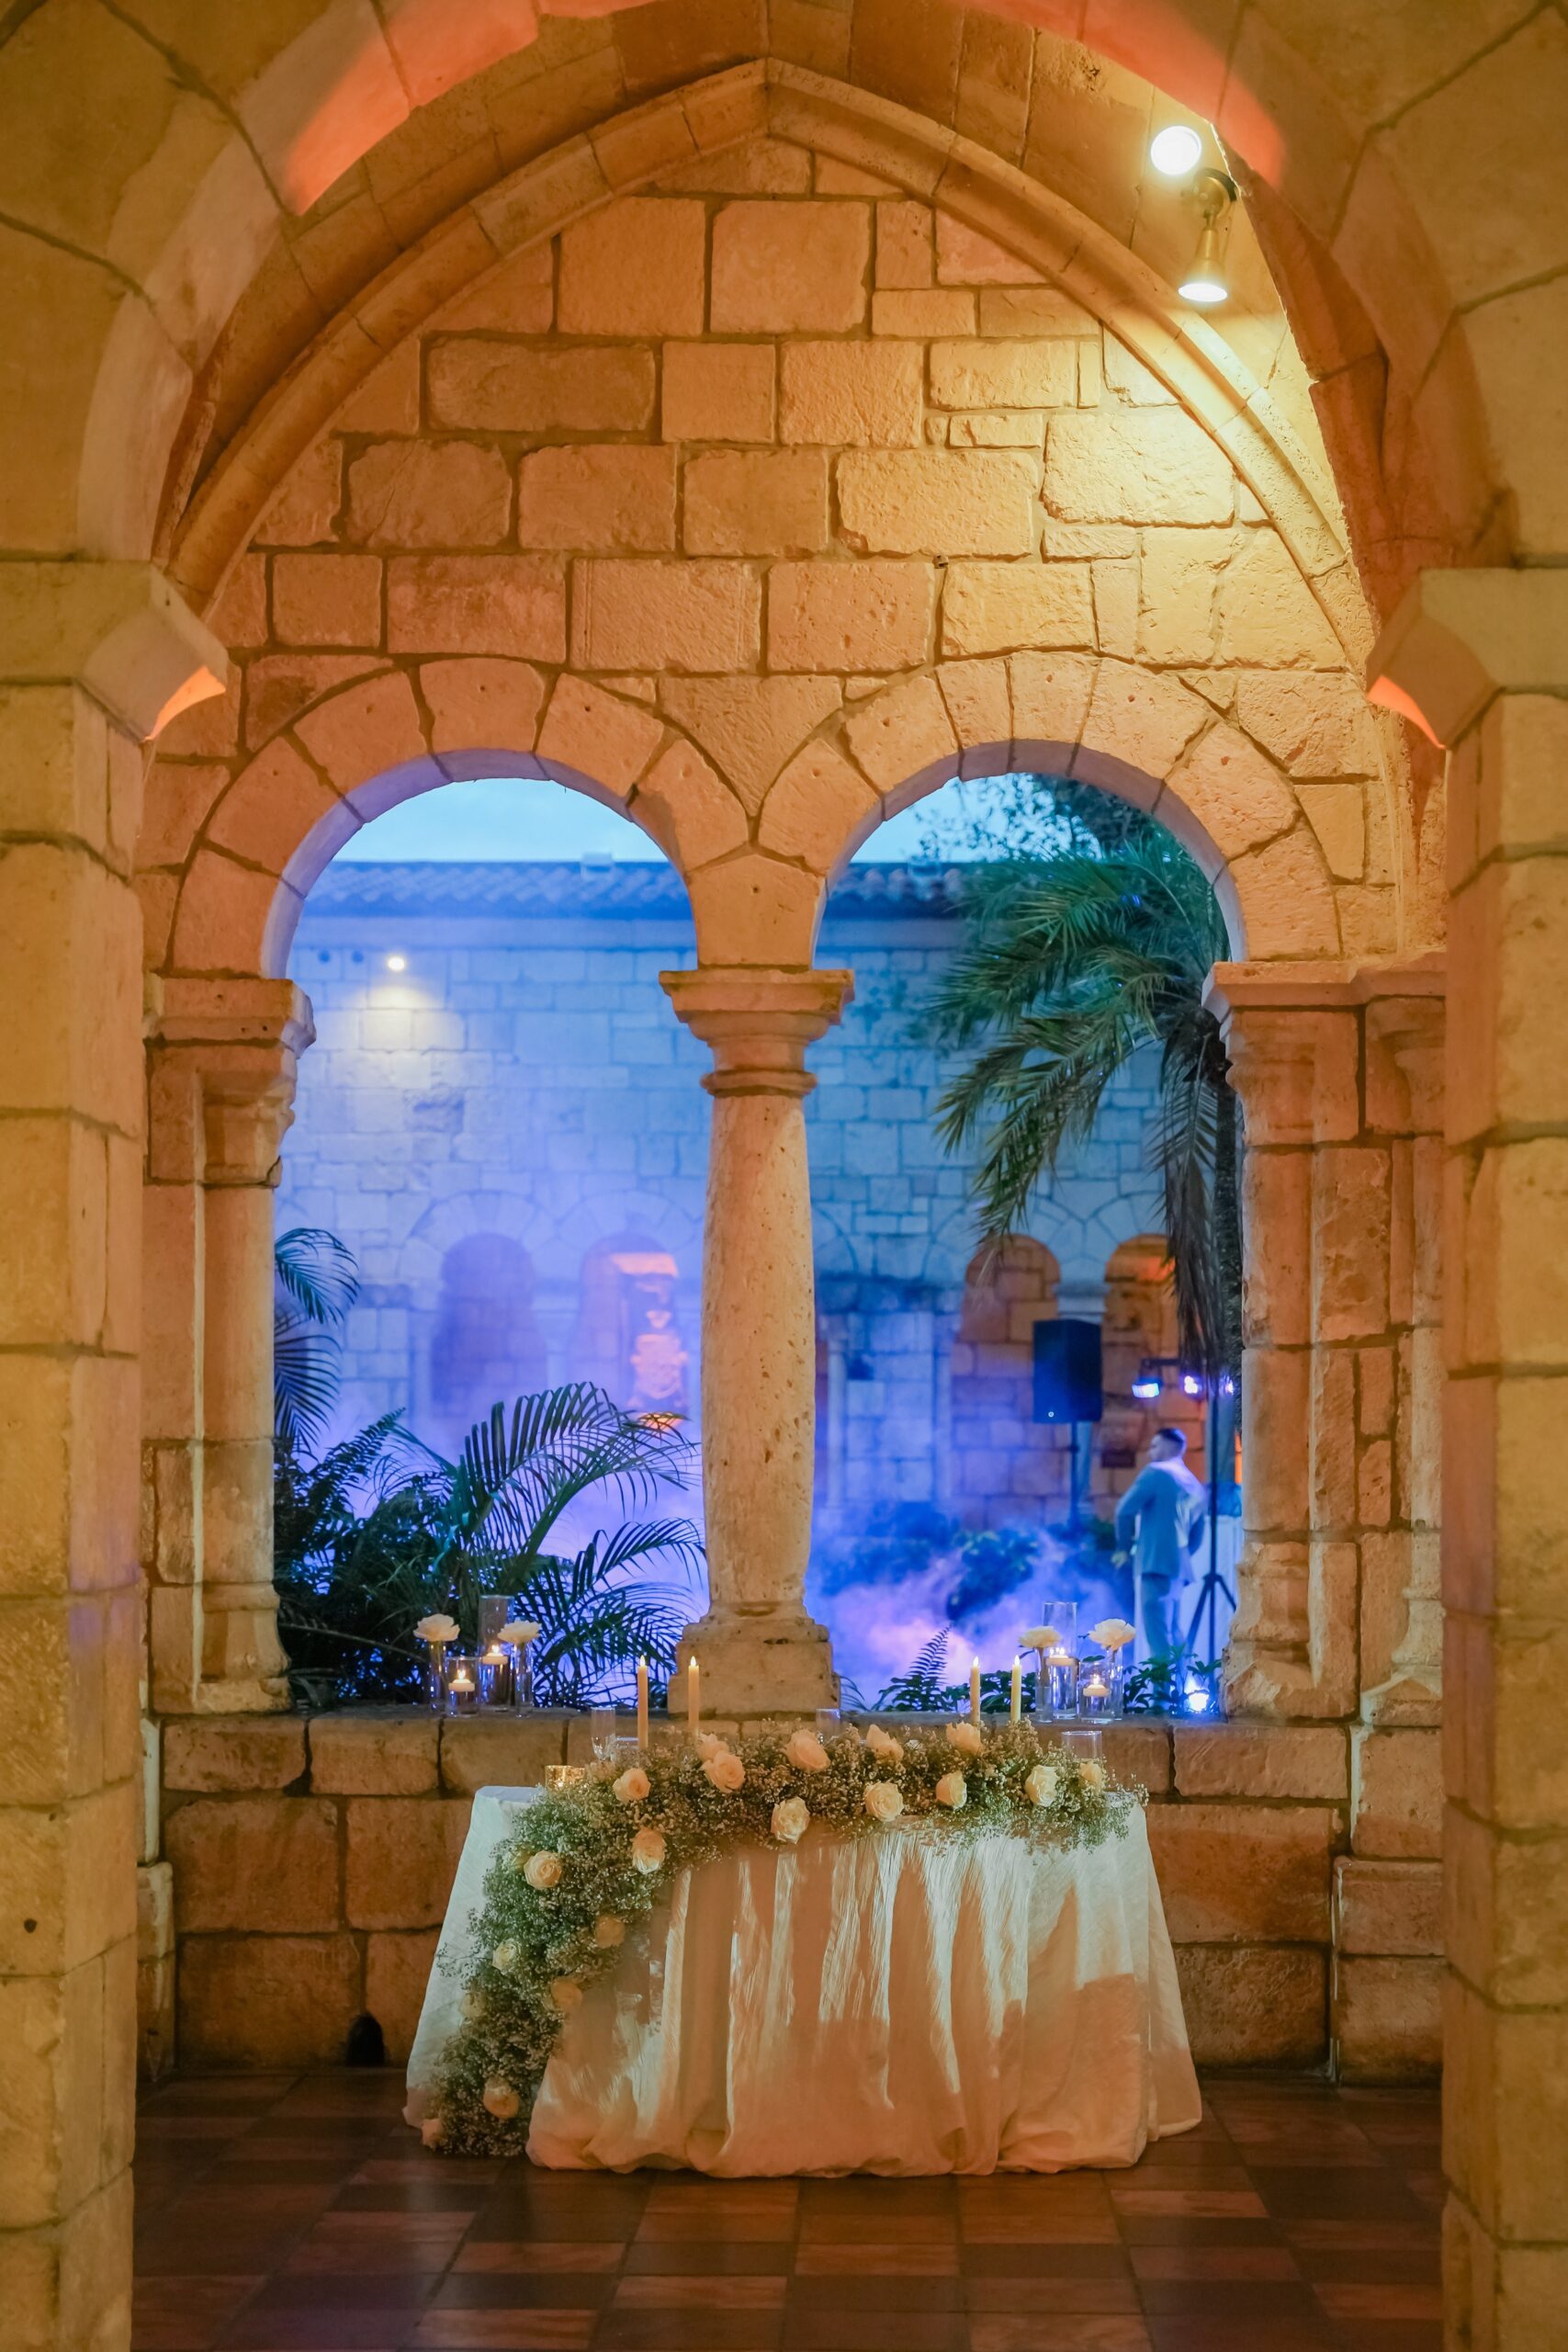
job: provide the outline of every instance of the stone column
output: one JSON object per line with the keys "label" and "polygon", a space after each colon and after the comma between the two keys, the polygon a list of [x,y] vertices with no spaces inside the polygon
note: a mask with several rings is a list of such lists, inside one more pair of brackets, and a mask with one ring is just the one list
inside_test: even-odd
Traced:
{"label": "stone column", "polygon": [[702,1427],[710,1598],[707,1614],[685,1631],[680,1657],[700,1657],[705,1705],[725,1714],[832,1705],[838,1694],[826,1630],[806,1614],[803,1591],[810,1542],[815,1415],[815,1326],[813,1254],[803,1099],[814,1082],[804,1068],[804,1051],[839,1018],[853,987],[848,971],[718,967],[660,976],[678,1014],[712,1050],[715,1067],[702,1082],[714,1099],[705,1213],[703,1305]]}
{"label": "stone column", "polygon": [[1445,1408],[1442,1580],[1445,1612],[1445,2143],[1449,2341],[1483,2352],[1531,2352],[1561,2339],[1568,2295],[1568,1485],[1562,1473],[1568,1351],[1568,868],[1563,777],[1568,769],[1568,571],[1427,572],[1415,583],[1371,657],[1372,695],[1409,714],[1448,750],[1450,989],[1446,1073]]}
{"label": "stone column", "polygon": [[291,1118],[297,1056],[311,1039],[308,1003],[290,981],[172,979],[165,984],[150,1048],[150,1132],[145,1216],[149,1276],[149,1364],[144,1424],[152,1702],[161,1713],[255,1711],[286,1703],[272,1576],[272,1203],[281,1138]]}
{"label": "stone column", "polygon": [[130,2340],[130,2182],[136,2042],[136,1871],[141,1760],[138,1701],[141,1636],[136,1437],[139,1414],[141,923],[131,876],[147,739],[181,699],[221,689],[224,654],[147,565],[16,560],[0,567],[0,976],[8,1014],[0,1054],[0,2338],[35,2352],[117,2352]]}

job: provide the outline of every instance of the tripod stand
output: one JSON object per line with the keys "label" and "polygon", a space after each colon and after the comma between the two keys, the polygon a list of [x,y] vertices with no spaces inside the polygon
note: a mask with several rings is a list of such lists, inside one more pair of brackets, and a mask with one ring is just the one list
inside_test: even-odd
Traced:
{"label": "tripod stand", "polygon": [[[1225,1439],[1231,1441],[1230,1412],[1222,1413],[1219,1389],[1212,1380],[1207,1385],[1208,1428],[1206,1447],[1208,1476],[1208,1563],[1187,1628],[1185,1647],[1190,1657],[1202,1656],[1205,1663],[1212,1663],[1218,1657],[1218,1604],[1222,1596],[1232,1613],[1236,1606],[1235,1595],[1221,1573],[1218,1566],[1219,1468],[1222,1421],[1225,1422]],[[1199,1652],[1199,1632],[1207,1617],[1206,1648]]]}

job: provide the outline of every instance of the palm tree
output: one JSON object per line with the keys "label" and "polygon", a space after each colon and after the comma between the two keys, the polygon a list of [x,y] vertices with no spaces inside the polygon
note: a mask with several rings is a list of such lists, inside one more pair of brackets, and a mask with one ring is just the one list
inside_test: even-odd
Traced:
{"label": "palm tree", "polygon": [[1160,1182],[1182,1360],[1213,1384],[1239,1365],[1241,1244],[1238,1174],[1239,1117],[1218,1020],[1201,1001],[1207,975],[1229,945],[1213,891],[1194,863],[1156,825],[1122,823],[1106,846],[1087,842],[1043,859],[1016,857],[974,869],[966,884],[967,943],[938,987],[924,1021],[934,1042],[972,1055],[939,1102],[939,1130],[950,1149],[980,1143],[975,1186],[984,1234],[995,1243],[1022,1227],[1031,1197],[1068,1147],[1088,1139],[1109,1082],[1138,1049],[1153,1043],[1160,1051],[1160,1113],[1153,1138],[1153,1161]]}
{"label": "palm tree", "polygon": [[565,1554],[551,1542],[566,1509],[594,1489],[608,1489],[623,1510],[648,1509],[663,1487],[684,1486],[693,1467],[691,1445],[665,1418],[629,1415],[591,1384],[577,1384],[498,1405],[469,1430],[455,1462],[423,1445],[391,1414],[309,1464],[280,1444],[275,1495],[275,1536],[281,1632],[298,1680],[339,1699],[412,1696],[423,1657],[412,1630],[422,1615],[450,1611],[469,1643],[477,1639],[479,1597],[500,1593],[542,1629],[531,1653],[536,1695],[547,1704],[581,1705],[628,1673],[639,1655],[666,1672],[673,1667],[675,1640],[690,1611],[686,1593],[634,1575],[650,1563],[676,1562],[689,1574],[703,1556],[699,1531],[683,1517],[629,1521]]}
{"label": "palm tree", "polygon": [[279,1447],[297,1453],[317,1444],[324,1432],[338,1386],[341,1329],[360,1291],[359,1269],[352,1253],[337,1237],[323,1228],[294,1227],[278,1237],[275,1245],[274,1376],[276,1440]]}

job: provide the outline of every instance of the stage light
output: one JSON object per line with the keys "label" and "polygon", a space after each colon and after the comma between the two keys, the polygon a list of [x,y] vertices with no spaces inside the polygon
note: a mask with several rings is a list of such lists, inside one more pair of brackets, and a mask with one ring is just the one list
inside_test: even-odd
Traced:
{"label": "stage light", "polygon": [[1132,1395],[1142,1401],[1156,1401],[1162,1392],[1163,1384],[1158,1367],[1146,1360],[1140,1365],[1138,1373],[1132,1384]]}
{"label": "stage light", "polygon": [[1204,1385],[1201,1376],[1192,1372],[1184,1372],[1181,1377],[1181,1385],[1183,1393],[1190,1397],[1201,1397],[1204,1392]]}
{"label": "stage light", "polygon": [[1155,167],[1162,175],[1175,179],[1186,177],[1197,165],[1203,151],[1200,134],[1190,126],[1173,123],[1158,131],[1150,142],[1149,156]]}
{"label": "stage light", "polygon": [[1211,1707],[1211,1693],[1205,1686],[1194,1680],[1189,1680],[1184,1694],[1184,1713],[1194,1715],[1207,1714]]}
{"label": "stage light", "polygon": [[386,957],[386,968],[398,974],[407,969],[407,959],[403,955],[393,953]]}

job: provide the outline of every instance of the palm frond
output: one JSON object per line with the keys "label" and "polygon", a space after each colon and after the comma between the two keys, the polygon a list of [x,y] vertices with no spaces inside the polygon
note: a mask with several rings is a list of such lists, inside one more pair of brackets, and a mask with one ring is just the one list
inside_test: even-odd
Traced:
{"label": "palm frond", "polygon": [[275,1271],[279,1285],[306,1319],[329,1328],[341,1327],[358,1295],[361,1273],[354,1255],[337,1236],[323,1228],[293,1227],[276,1238],[274,1253]]}

